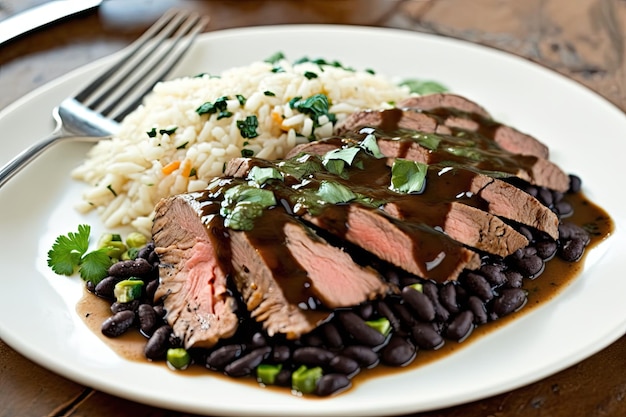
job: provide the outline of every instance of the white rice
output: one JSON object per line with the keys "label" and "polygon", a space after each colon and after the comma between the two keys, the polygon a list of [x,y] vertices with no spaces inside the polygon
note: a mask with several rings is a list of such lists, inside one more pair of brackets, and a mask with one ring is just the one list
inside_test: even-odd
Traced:
{"label": "white rice", "polygon": [[[329,65],[320,66],[310,62],[292,64],[283,59],[278,63],[256,62],[244,67],[233,68],[216,77],[207,75],[176,79],[158,84],[142,105],[124,120],[116,137],[99,143],[93,147],[84,163],[73,171],[73,177],[87,183],[88,187],[78,208],[82,213],[96,209],[107,229],[129,225],[147,234],[150,230],[154,205],[162,198],[175,194],[205,189],[212,177],[221,175],[225,163],[233,158],[242,156],[242,148],[260,158],[275,159],[283,157],[292,147],[313,137],[322,138],[332,134],[333,125],[325,115],[316,121],[288,105],[290,100],[297,97],[307,98],[317,94],[327,95],[331,111],[339,122],[355,110],[387,108],[410,94],[407,88],[397,86],[391,79],[365,71],[355,71]],[[200,115],[195,111],[205,102],[214,102],[224,96],[228,97],[227,109],[233,116],[218,119],[217,114]],[[257,138],[243,138],[236,123],[252,115],[258,118]],[[149,137],[147,131],[173,128],[177,131]],[[237,94],[246,97],[244,106],[237,99]],[[317,74],[316,78],[306,77],[311,73]],[[277,65],[281,72],[272,71]]]}

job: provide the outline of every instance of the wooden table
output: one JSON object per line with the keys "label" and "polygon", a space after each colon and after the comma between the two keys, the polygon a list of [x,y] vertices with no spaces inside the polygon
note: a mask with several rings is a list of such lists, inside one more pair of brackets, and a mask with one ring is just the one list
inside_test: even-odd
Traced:
{"label": "wooden table", "polygon": [[[289,23],[337,23],[396,27],[460,38],[520,55],[572,78],[594,90],[626,111],[626,0],[413,0],[258,1],[240,0],[184,1],[166,0],[109,0],[98,9],[50,26],[0,47],[0,108],[4,108],[22,95],[75,68],[120,49],[130,42],[166,9],[175,6],[198,10],[212,17],[211,30],[244,26]],[[427,417],[530,416],[626,416],[626,336],[607,348],[577,365],[531,385],[484,400],[447,409],[420,414]],[[67,380],[31,362],[0,341],[0,416],[179,416],[186,415],[117,398]],[[42,1],[0,1],[0,18]]]}

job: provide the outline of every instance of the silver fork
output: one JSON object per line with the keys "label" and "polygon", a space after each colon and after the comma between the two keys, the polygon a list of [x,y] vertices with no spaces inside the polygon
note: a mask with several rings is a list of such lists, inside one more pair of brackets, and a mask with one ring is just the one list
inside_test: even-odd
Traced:
{"label": "silver fork", "polygon": [[165,78],[188,49],[197,35],[206,25],[209,19],[187,11],[170,10],[133,43],[127,47],[120,59],[94,81],[73,97],[66,98],[52,112],[57,126],[50,135],[21,152],[0,169],[0,188],[24,167],[51,146],[62,141],[81,141],[96,142],[110,137],[116,133],[123,118],[136,107],[157,82]]}

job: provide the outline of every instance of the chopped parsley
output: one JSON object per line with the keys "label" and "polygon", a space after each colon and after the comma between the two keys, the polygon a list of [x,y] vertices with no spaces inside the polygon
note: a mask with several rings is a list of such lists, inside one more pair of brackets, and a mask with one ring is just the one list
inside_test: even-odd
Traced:
{"label": "chopped parsley", "polygon": [[227,110],[227,104],[228,96],[223,96],[219,98],[214,102],[206,102],[201,105],[196,109],[196,113],[200,115],[209,114],[215,114],[219,112],[223,112]]}
{"label": "chopped parsley", "polygon": [[280,52],[277,52],[272,55],[263,61],[271,64],[275,64],[280,61],[284,59],[285,59],[285,57],[284,53]]}
{"label": "chopped parsley", "polygon": [[318,118],[322,116],[327,116],[332,123],[336,123],[336,115],[329,112],[330,104],[328,97],[322,93],[316,94],[305,99],[301,97],[296,97],[290,100],[289,103],[290,108],[294,109],[304,114],[308,115],[312,118],[315,128],[319,126]]}
{"label": "chopped parsley", "polygon": [[220,214],[224,219],[225,226],[235,230],[251,230],[254,226],[254,220],[262,215],[264,209],[276,205],[276,200],[272,191],[245,184],[239,184],[228,189],[224,194],[224,199],[221,203]]}
{"label": "chopped parsley", "polygon": [[306,71],[304,74],[305,77],[310,80],[313,79],[318,78],[318,74],[314,73],[316,72]]}
{"label": "chopped parsley", "polygon": [[245,158],[251,157],[254,155],[254,151],[250,149],[242,149],[241,152],[241,156]]}
{"label": "chopped parsley", "polygon": [[106,277],[108,272],[108,268],[112,265],[112,261],[107,252],[109,248],[106,247],[87,253],[90,235],[90,226],[84,224],[78,226],[78,232],[71,232],[66,235],[62,235],[57,237],[52,247],[48,252],[47,264],[55,273],[68,276],[73,274],[78,270],[80,275],[83,280],[96,284]]}
{"label": "chopped parsley", "polygon": [[391,183],[389,188],[394,191],[401,193],[418,193],[422,192],[425,186],[426,176],[428,169],[428,165],[415,161],[405,160],[407,159],[396,158],[392,166],[391,173],[392,171]]}
{"label": "chopped parsley", "polygon": [[270,96],[272,97],[277,95],[274,92],[270,91],[264,91],[263,95],[264,94],[266,96]]}
{"label": "chopped parsley", "polygon": [[247,100],[243,95],[239,94],[238,94],[235,96],[241,106],[245,105],[245,104]]}
{"label": "chopped parsley", "polygon": [[441,84],[437,82],[433,81],[426,81],[413,79],[409,79],[400,83],[399,85],[408,87],[411,93],[416,93],[422,95],[447,92],[448,88]]}
{"label": "chopped parsley", "polygon": [[256,115],[247,116],[245,120],[240,120],[236,122],[238,128],[242,137],[245,138],[253,138],[258,136],[257,128],[259,124]]}

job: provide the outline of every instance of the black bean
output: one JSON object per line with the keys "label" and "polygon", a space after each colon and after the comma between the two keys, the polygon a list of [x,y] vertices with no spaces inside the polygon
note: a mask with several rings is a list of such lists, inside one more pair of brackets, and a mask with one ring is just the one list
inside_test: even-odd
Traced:
{"label": "black bean", "polygon": [[327,346],[333,348],[338,348],[343,346],[343,340],[339,331],[334,323],[329,323],[322,325],[322,332]]}
{"label": "black bean", "polygon": [[544,188],[543,187],[539,189],[538,199],[542,202],[548,207],[552,206],[553,202],[554,202],[553,195],[550,189]]}
{"label": "black bean", "polygon": [[448,326],[446,330],[446,337],[453,340],[460,341],[464,340],[472,331],[474,327],[474,316],[471,310],[466,310],[455,317],[452,321]]}
{"label": "black bean", "polygon": [[234,361],[224,367],[224,372],[231,377],[243,377],[251,374],[262,361],[268,357],[271,351],[271,347],[265,346],[256,349]]}
{"label": "black bean", "polygon": [[123,334],[130,329],[134,322],[135,318],[135,313],[132,311],[125,310],[127,311],[120,311],[109,317],[102,323],[101,330],[102,334],[108,337],[117,337]]}
{"label": "black bean", "polygon": [[162,318],[165,317],[166,313],[164,306],[160,305],[155,305],[153,307],[158,316]]}
{"label": "black bean", "polygon": [[494,297],[493,291],[488,281],[481,275],[477,273],[471,272],[465,276],[465,282],[469,291],[477,296],[482,300],[486,302],[490,300]]}
{"label": "black bean", "polygon": [[498,317],[502,317],[520,309],[527,302],[527,291],[517,288],[504,289],[499,296],[493,301],[493,311]]}
{"label": "black bean", "polygon": [[131,300],[133,301],[123,303],[117,302],[112,303],[110,309],[113,314],[115,314],[121,311],[133,311],[133,312],[137,310],[140,303],[140,301],[138,300]]}
{"label": "black bean", "polygon": [[115,276],[120,278],[139,277],[143,275],[148,274],[152,269],[152,265],[146,260],[142,258],[138,258],[134,260],[129,260],[117,262],[112,265],[108,270],[109,275]]}
{"label": "black bean", "polygon": [[527,238],[530,243],[533,239],[533,235],[530,229],[524,226],[520,226],[522,227],[519,227],[519,231],[523,236]]}
{"label": "black bean", "polygon": [[557,252],[558,246],[556,241],[548,240],[541,240],[534,245],[537,251],[537,255],[545,261],[552,259]]}
{"label": "black bean", "polygon": [[358,313],[364,320],[368,320],[373,317],[372,316],[374,312],[374,306],[370,303],[365,303],[358,306]]}
{"label": "black bean", "polygon": [[484,265],[480,268],[480,272],[491,285],[493,287],[503,285],[506,281],[506,276],[504,272],[504,267],[501,265]]}
{"label": "black bean", "polygon": [[573,207],[569,202],[565,201],[559,201],[555,206],[554,208],[556,212],[556,214],[560,216],[561,217],[568,217],[572,215],[574,211]]}
{"label": "black bean", "polygon": [[437,285],[430,281],[426,281],[422,283],[423,293],[429,297],[435,309],[435,318],[436,320],[444,322],[448,320],[450,313],[443,306],[439,301],[438,289]]}
{"label": "black bean", "polygon": [[225,366],[232,362],[238,358],[243,354],[245,350],[245,346],[241,344],[233,344],[229,345],[226,345],[216,349],[209,354],[206,359],[205,366],[210,369],[217,370],[223,370]]}
{"label": "black bean", "polygon": [[100,281],[94,288],[94,292],[97,296],[105,298],[114,298],[114,290],[115,286],[121,279],[117,277],[112,276],[108,276]]}
{"label": "black bean", "polygon": [[304,347],[298,348],[293,351],[292,357],[293,361],[299,364],[304,364],[310,366],[326,366],[336,355],[336,354],[324,348],[307,346],[308,347]]}
{"label": "black bean", "polygon": [[405,304],[397,303],[392,303],[391,306],[396,315],[401,321],[405,326],[410,327],[415,321],[413,314],[409,310],[409,309]]}
{"label": "black bean", "polygon": [[156,327],[159,322],[159,317],[152,306],[148,304],[142,304],[138,306],[137,314],[139,321],[140,331],[148,337],[152,335]]}
{"label": "black bean", "polygon": [[396,316],[390,307],[388,303],[384,301],[380,301],[377,305],[377,309],[380,315],[384,317],[389,321],[392,328],[395,332],[399,332],[401,329],[401,325],[400,321]]}
{"label": "black bean", "polygon": [[149,256],[153,253],[155,247],[154,242],[148,242],[145,246],[140,249],[139,250],[137,254],[137,258],[142,258],[148,260],[149,260]]}
{"label": "black bean", "polygon": [[582,239],[578,238],[573,238],[565,242],[561,247],[559,251],[559,256],[566,261],[570,262],[574,262],[580,259],[584,253],[586,245]]}
{"label": "black bean", "polygon": [[520,259],[514,259],[513,262],[515,268],[519,270],[522,275],[526,276],[531,279],[535,278],[541,274],[545,267],[545,263],[539,256],[535,254],[536,255],[525,256]]}
{"label": "black bean", "polygon": [[451,283],[447,283],[440,288],[439,295],[440,301],[443,306],[451,313],[456,314],[459,310],[459,305],[457,297],[456,285]]}
{"label": "black bean", "polygon": [[158,288],[159,284],[159,280],[152,280],[147,283],[147,284],[145,288],[145,298],[148,300],[154,300],[154,296]]}
{"label": "black bean", "polygon": [[377,346],[383,344],[386,340],[385,336],[373,328],[367,325],[361,317],[354,313],[349,311],[343,311],[338,316],[340,322],[344,328],[353,338],[357,343],[372,346]]}
{"label": "black bean", "polygon": [[330,360],[328,364],[328,368],[332,369],[334,372],[338,372],[344,374],[349,377],[352,377],[358,373],[360,369],[360,365],[356,360],[349,357],[341,355],[337,355]]}
{"label": "black bean", "polygon": [[256,332],[252,335],[250,343],[250,349],[252,349],[265,346],[267,345],[267,340],[265,336],[262,332]]}
{"label": "black bean", "polygon": [[172,332],[172,328],[168,325],[163,325],[156,330],[148,340],[145,346],[144,353],[146,357],[151,360],[157,360],[162,359],[170,346],[169,343],[170,337]]}
{"label": "black bean", "polygon": [[578,176],[570,174],[569,176],[570,180],[570,184],[568,192],[572,193],[576,193],[580,191],[582,182],[580,178]]}
{"label": "black bean", "polygon": [[155,251],[154,251],[150,253],[147,260],[151,265],[156,266],[158,265],[160,261],[158,255]]}
{"label": "black bean", "polygon": [[519,271],[513,270],[507,270],[505,274],[506,274],[507,280],[507,286],[513,288],[519,288],[522,286],[523,282],[523,276]]}
{"label": "black bean", "polygon": [[291,359],[291,350],[288,346],[284,345],[278,345],[273,347],[272,354],[272,360],[277,363],[284,363]]}
{"label": "black bean", "polygon": [[418,319],[424,321],[431,321],[435,319],[435,309],[432,300],[422,292],[415,289],[415,288],[409,286],[403,288],[401,293],[403,299],[413,310],[415,312]]}
{"label": "black bean", "polygon": [[406,338],[393,335],[386,346],[381,350],[381,359],[383,363],[392,366],[407,366],[416,356],[416,347],[409,341]]}
{"label": "black bean", "polygon": [[575,238],[582,239],[585,244],[588,244],[590,240],[590,237],[587,231],[581,227],[573,223],[567,222],[561,222],[558,227],[559,233],[559,240],[566,241]]}
{"label": "black bean", "polygon": [[485,305],[481,299],[475,296],[470,296],[468,300],[468,307],[472,312],[474,316],[474,324],[485,324],[488,320],[487,310]]}
{"label": "black bean", "polygon": [[351,382],[349,378],[345,375],[336,373],[330,373],[322,376],[319,380],[316,387],[315,394],[319,396],[328,396],[343,391],[351,387]]}
{"label": "black bean", "polygon": [[356,360],[362,367],[366,368],[370,368],[378,364],[379,360],[378,354],[369,347],[360,345],[352,345],[344,348],[341,353],[345,356],[349,357]]}
{"label": "black bean", "polygon": [[431,350],[440,348],[444,343],[444,341],[440,334],[433,328],[433,326],[427,323],[417,323],[412,327],[411,332],[413,339],[420,348],[427,349]]}

